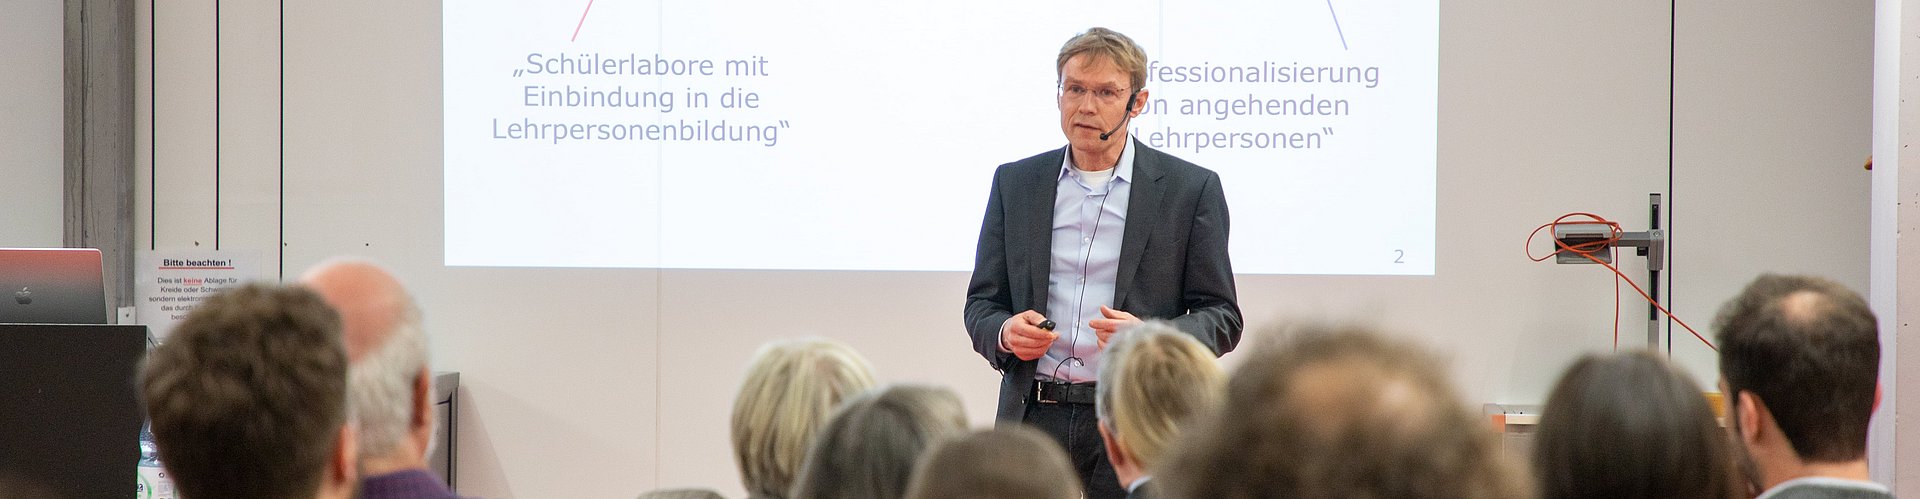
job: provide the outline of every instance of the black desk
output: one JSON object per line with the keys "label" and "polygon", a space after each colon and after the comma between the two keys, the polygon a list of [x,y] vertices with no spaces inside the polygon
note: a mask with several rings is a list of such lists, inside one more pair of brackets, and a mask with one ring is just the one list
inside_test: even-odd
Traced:
{"label": "black desk", "polygon": [[0,482],[11,482],[59,497],[92,498],[133,497],[136,491],[139,434],[144,416],[138,400],[134,376],[146,351],[147,327],[139,325],[0,324]]}

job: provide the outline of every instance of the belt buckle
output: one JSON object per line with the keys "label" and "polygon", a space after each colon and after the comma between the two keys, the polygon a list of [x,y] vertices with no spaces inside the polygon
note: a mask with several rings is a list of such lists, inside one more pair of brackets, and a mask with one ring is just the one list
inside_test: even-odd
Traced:
{"label": "belt buckle", "polygon": [[1036,380],[1035,385],[1035,398],[1036,402],[1046,404],[1056,404],[1060,402],[1057,400],[1052,400],[1046,397],[1044,388],[1048,383]]}

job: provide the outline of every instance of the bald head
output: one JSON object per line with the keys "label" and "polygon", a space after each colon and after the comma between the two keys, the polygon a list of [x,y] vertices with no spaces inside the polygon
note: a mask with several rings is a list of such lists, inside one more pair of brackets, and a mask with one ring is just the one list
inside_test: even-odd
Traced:
{"label": "bald head", "polygon": [[412,301],[397,279],[383,269],[369,262],[354,260],[332,260],[312,268],[300,279],[305,285],[316,292],[339,313],[344,322],[344,337],[350,362],[357,362],[370,352],[382,345],[411,311]]}
{"label": "bald head", "polygon": [[343,337],[350,365],[349,396],[359,428],[359,447],[362,453],[362,466],[370,475],[424,467],[434,423],[429,400],[431,390],[425,333],[418,308],[397,279],[380,267],[368,262],[344,258],[324,262],[308,270],[300,280],[337,311],[343,322]]}
{"label": "bald head", "polygon": [[1780,300],[1781,316],[1784,321],[1798,327],[1813,327],[1824,315],[1832,313],[1836,306],[1833,299],[1821,293],[1810,290],[1799,290],[1788,294]]}
{"label": "bald head", "polygon": [[[1367,359],[1349,357],[1326,360],[1298,368],[1291,381],[1282,388],[1280,403],[1294,408],[1302,417],[1301,425],[1312,438],[1336,438],[1354,432],[1378,433],[1384,430],[1386,435],[1431,431],[1437,411],[1451,410],[1456,402],[1439,398],[1442,394],[1432,391],[1426,386],[1431,380],[1415,377],[1420,374],[1391,365],[1383,365]],[[1367,425],[1383,420],[1394,420],[1398,422],[1375,427]],[[1432,379],[1441,377],[1434,371]]]}

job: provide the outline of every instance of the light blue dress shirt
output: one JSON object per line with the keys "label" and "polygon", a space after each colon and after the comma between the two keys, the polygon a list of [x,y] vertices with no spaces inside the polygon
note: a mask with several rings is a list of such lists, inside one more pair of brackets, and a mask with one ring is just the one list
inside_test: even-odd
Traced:
{"label": "light blue dress shirt", "polygon": [[1087,173],[1074,168],[1071,150],[1065,155],[1057,182],[1051,231],[1047,318],[1054,321],[1059,335],[1038,364],[1035,375],[1040,379],[1078,383],[1096,381],[1099,360],[1098,337],[1088,322],[1102,317],[1099,307],[1113,305],[1116,289],[1117,273],[1130,194],[1135,145],[1128,137],[1120,137],[1127,140],[1111,179],[1102,184],[1087,177]]}

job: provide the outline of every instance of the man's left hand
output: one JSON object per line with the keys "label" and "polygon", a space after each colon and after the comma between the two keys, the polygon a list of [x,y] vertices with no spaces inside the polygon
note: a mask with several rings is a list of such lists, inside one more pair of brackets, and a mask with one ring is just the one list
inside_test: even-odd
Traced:
{"label": "man's left hand", "polygon": [[1119,328],[1143,322],[1130,313],[1101,305],[1100,310],[1104,318],[1091,320],[1088,325],[1097,333],[1098,347],[1104,349],[1111,337]]}

